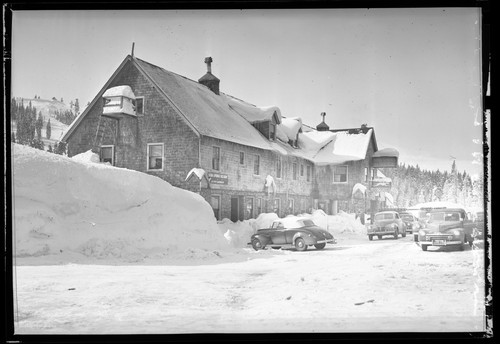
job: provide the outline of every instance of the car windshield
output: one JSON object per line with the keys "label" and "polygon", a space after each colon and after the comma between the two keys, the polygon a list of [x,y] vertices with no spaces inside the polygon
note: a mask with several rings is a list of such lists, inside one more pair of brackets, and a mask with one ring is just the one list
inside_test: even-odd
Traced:
{"label": "car windshield", "polygon": [[315,226],[314,222],[311,220],[302,220],[304,226],[306,227],[311,226]]}
{"label": "car windshield", "polygon": [[375,221],[388,220],[394,219],[394,215],[391,213],[380,213],[375,215]]}
{"label": "car windshield", "polygon": [[430,213],[430,222],[439,221],[460,221],[460,213],[458,212],[438,212],[434,213]]}
{"label": "car windshield", "polygon": [[400,214],[402,219],[405,220],[409,221],[413,221],[413,216],[409,214]]}

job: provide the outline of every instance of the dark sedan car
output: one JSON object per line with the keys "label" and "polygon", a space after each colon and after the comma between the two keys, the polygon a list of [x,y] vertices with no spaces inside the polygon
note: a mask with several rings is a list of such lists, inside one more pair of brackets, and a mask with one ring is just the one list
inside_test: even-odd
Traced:
{"label": "dark sedan car", "polygon": [[331,233],[320,227],[316,226],[312,220],[305,218],[284,218],[286,219],[275,220],[272,224],[270,228],[259,229],[256,233],[252,235],[250,243],[255,250],[264,249],[267,245],[276,248],[290,248],[294,247],[299,251],[303,251],[307,250],[308,246],[314,245],[318,249],[323,249],[327,243],[335,244],[336,242]]}
{"label": "dark sedan car", "polygon": [[376,214],[375,215],[373,224],[366,225],[369,240],[373,240],[373,237],[376,236],[380,239],[384,236],[390,235],[397,239],[400,233],[404,237],[406,237],[406,225],[400,217],[398,212],[394,211],[383,211]]}
{"label": "dark sedan car", "polygon": [[461,250],[463,250],[465,244],[472,245],[474,239],[473,236],[473,231],[474,225],[473,221],[467,218],[465,210],[460,208],[448,208],[446,209],[439,209],[430,211],[429,217],[426,228],[420,229],[418,241],[423,251],[427,251],[428,246],[454,246]]}

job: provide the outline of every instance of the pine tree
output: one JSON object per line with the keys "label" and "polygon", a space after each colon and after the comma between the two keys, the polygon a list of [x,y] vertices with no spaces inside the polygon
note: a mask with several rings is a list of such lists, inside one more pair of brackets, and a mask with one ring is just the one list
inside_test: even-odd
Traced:
{"label": "pine tree", "polygon": [[47,151],[52,153],[53,151],[52,145],[50,143]]}
{"label": "pine tree", "polygon": [[78,116],[80,109],[78,97],[75,101],[74,106],[74,111],[76,116]]}
{"label": "pine tree", "polygon": [[41,112],[39,112],[37,121],[36,122],[36,129],[37,139],[40,140],[41,140],[41,133],[43,126],[43,118]]}
{"label": "pine tree", "polygon": [[50,139],[51,135],[51,126],[50,117],[49,119],[46,126],[46,138],[49,139]]}

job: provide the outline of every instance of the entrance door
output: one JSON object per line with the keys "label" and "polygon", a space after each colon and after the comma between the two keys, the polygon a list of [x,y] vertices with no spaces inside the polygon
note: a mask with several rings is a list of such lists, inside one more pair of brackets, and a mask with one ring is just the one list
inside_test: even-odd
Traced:
{"label": "entrance door", "polygon": [[231,197],[231,218],[230,218],[232,222],[236,222],[238,221],[239,205],[238,197]]}

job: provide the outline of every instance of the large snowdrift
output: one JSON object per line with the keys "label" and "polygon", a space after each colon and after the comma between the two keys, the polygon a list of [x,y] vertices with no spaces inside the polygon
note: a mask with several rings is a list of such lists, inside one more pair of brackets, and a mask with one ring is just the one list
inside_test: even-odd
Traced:
{"label": "large snowdrift", "polygon": [[199,195],[172,186],[160,178],[142,173],[93,162],[96,158],[89,152],[70,158],[15,144],[13,148],[13,207],[14,251],[15,257],[37,257],[58,256],[63,260],[86,259],[100,259],[135,262],[151,258],[179,258],[208,257],[230,247],[218,227],[210,205]]}

